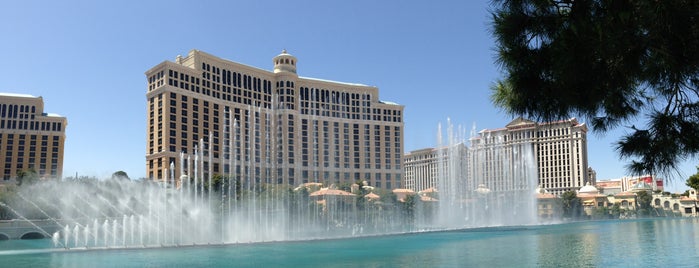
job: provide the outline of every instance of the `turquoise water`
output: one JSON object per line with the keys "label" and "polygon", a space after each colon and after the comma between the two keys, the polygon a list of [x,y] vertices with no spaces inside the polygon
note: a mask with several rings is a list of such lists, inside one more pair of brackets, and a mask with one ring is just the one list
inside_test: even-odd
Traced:
{"label": "turquoise water", "polygon": [[638,220],[581,222],[551,225],[483,228],[464,230],[333,240],[231,245],[152,249],[72,250],[45,250],[52,245],[49,240],[0,241],[0,267],[697,267],[699,263],[699,248],[694,241],[699,241],[699,219],[642,219]]}

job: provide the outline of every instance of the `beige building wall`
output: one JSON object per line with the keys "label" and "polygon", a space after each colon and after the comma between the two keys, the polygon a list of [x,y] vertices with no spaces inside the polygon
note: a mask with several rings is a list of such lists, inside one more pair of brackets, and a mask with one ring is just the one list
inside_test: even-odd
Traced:
{"label": "beige building wall", "polygon": [[508,124],[505,128],[481,131],[479,136],[472,140],[472,148],[478,148],[478,151],[471,153],[482,159],[482,163],[474,164],[474,176],[488,183],[488,187],[495,189],[516,187],[516,182],[501,181],[508,176],[504,173],[513,172],[512,163],[508,163],[506,159],[511,159],[516,147],[527,146],[532,146],[537,167],[538,181],[540,187],[555,195],[559,195],[567,191],[574,191],[584,186],[588,179],[587,142],[586,138],[587,126],[573,119],[549,123],[538,123],[528,120],[517,118]]}
{"label": "beige building wall", "polygon": [[468,149],[463,142],[449,147],[435,148],[428,148],[412,151],[408,153],[404,156],[405,181],[405,188],[418,192],[432,188],[439,188],[439,184],[438,179],[440,175],[447,177],[453,176],[460,179],[455,180],[456,185],[444,185],[444,187],[449,186],[462,188],[467,191],[469,186],[475,190],[475,185],[470,185],[471,181],[467,180],[468,168]]}
{"label": "beige building wall", "polygon": [[437,156],[438,154],[437,149],[430,148],[423,149],[412,151],[404,156],[405,180],[405,184],[404,188],[412,190],[416,192],[424,190],[436,186],[437,174]]}
{"label": "beige building wall", "polygon": [[2,180],[7,181],[15,178],[18,171],[34,170],[42,178],[61,178],[63,170],[64,144],[66,136],[65,131],[67,124],[67,118],[58,115],[45,113],[43,98],[24,94],[0,93],[0,156],[0,167],[2,167]]}
{"label": "beige building wall", "polygon": [[[235,172],[239,177],[252,178],[258,182],[297,185],[308,182],[338,183],[352,183],[360,180],[367,181],[372,186],[389,189],[402,187],[403,170],[402,166],[404,127],[402,105],[380,101],[377,87],[302,77],[296,73],[297,59],[285,51],[273,58],[274,68],[272,72],[227,60],[194,49],[185,57],[178,56],[174,62],[165,61],[147,71],[147,129],[146,168],[148,178],[162,180],[172,176],[168,170],[174,164],[174,178],[180,178],[180,166],[191,176],[206,177],[210,174],[227,174]],[[204,157],[195,165],[194,157],[180,165],[180,154],[193,155],[195,148],[204,150]],[[234,123],[239,127],[229,136],[229,127]]]}

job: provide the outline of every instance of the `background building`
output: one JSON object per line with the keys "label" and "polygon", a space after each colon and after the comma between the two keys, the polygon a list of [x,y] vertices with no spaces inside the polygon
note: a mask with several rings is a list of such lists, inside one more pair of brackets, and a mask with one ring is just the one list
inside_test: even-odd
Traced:
{"label": "background building", "polygon": [[0,164],[3,168],[2,175],[2,180],[7,181],[15,178],[18,171],[33,170],[42,178],[62,178],[65,135],[67,119],[55,114],[44,113],[44,104],[42,98],[24,94],[0,93],[0,156]]}
{"label": "background building", "polygon": [[626,176],[619,178],[604,180],[597,181],[595,186],[604,194],[614,194],[629,191],[633,189],[636,185],[640,183],[644,183],[651,187],[652,190],[656,190],[663,191],[664,189],[663,179],[659,178],[649,175],[643,175],[641,176]]}
{"label": "background building", "polygon": [[[169,176],[180,178],[179,153],[193,154],[196,148],[203,151],[203,159],[185,161],[181,166],[189,174],[205,177],[211,174],[227,174],[231,173],[260,182],[272,182],[296,185],[309,182],[342,183],[353,183],[361,180],[380,188],[401,188],[404,127],[403,118],[403,105],[379,100],[378,88],[359,84],[345,83],[302,77],[297,75],[297,59],[285,51],[273,58],[274,68],[272,72],[219,58],[193,49],[186,57],[177,57],[175,62],[165,61],[147,71],[147,135],[146,162],[147,176],[152,179],[163,179]],[[166,173],[174,162],[174,176]]]}
{"label": "background building", "polygon": [[586,137],[587,129],[586,125],[578,122],[575,118],[561,121],[546,123],[539,123],[521,118],[518,118],[507,124],[505,128],[481,131],[479,136],[472,139],[472,146],[479,149],[486,159],[483,167],[477,170],[475,176],[482,177],[486,181],[496,181],[503,176],[502,172],[507,172],[501,165],[509,166],[508,160],[513,152],[509,149],[503,151],[496,148],[511,148],[515,146],[530,145],[533,149],[533,154],[537,169],[539,187],[557,196],[564,192],[577,190],[584,186],[586,182],[595,183],[588,178],[587,143]]}
{"label": "background building", "polygon": [[[464,143],[459,143],[455,145],[438,148],[428,148],[412,151],[408,153],[404,156],[405,182],[405,188],[418,192],[432,188],[436,188],[438,184],[437,178],[440,176],[453,175],[464,177],[467,176],[468,148]],[[459,174],[447,174],[453,171]],[[456,187],[468,187],[465,185],[460,185]],[[461,182],[466,183],[465,179]],[[457,169],[451,169],[452,166]]]}
{"label": "background building", "polygon": [[[449,150],[428,148],[410,152],[405,157],[406,188],[419,191],[435,186],[441,167],[442,171],[457,170],[457,175],[463,182],[454,187],[474,190],[478,184],[484,184],[493,191],[504,191],[522,189],[522,184],[518,181],[524,176],[533,176],[537,178],[539,188],[551,194],[558,195],[567,191],[575,191],[584,186],[586,182],[595,185],[595,171],[587,167],[587,146],[586,137],[587,127],[573,119],[549,123],[538,123],[518,117],[503,128],[490,130],[485,129],[470,139],[471,143],[469,147],[459,143],[459,154],[452,153],[456,150],[450,146]],[[536,165],[534,170],[525,170],[524,165]],[[448,158],[444,152],[451,152]],[[450,166],[459,166],[454,169]]]}

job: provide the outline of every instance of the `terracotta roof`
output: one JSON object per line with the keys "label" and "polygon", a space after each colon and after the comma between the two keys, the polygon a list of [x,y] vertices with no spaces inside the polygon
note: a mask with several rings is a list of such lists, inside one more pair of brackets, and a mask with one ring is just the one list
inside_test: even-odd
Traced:
{"label": "terracotta roof", "polygon": [[413,190],[409,189],[393,189],[393,192],[396,193],[416,193]]}
{"label": "terracotta roof", "polygon": [[364,198],[368,199],[369,200],[376,200],[380,199],[380,196],[372,192],[369,192],[371,193],[365,195]]}
{"label": "terracotta roof", "polygon": [[697,201],[696,199],[689,197],[685,196],[681,196],[680,199],[681,202],[688,202]]}
{"label": "terracotta roof", "polygon": [[435,187],[432,187],[425,189],[421,191],[418,192],[420,193],[438,193],[438,191]]}
{"label": "terracotta roof", "polygon": [[325,188],[321,188],[321,189],[317,191],[310,194],[309,196],[328,196],[332,195],[337,196],[354,196],[356,195],[342,190]]}

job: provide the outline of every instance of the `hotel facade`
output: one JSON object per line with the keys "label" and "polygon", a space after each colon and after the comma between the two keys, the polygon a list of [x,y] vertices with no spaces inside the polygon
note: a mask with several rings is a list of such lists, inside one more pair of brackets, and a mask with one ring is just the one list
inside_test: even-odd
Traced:
{"label": "hotel facade", "polygon": [[556,195],[569,191],[575,191],[584,186],[588,182],[594,185],[595,181],[589,181],[588,174],[587,143],[587,126],[574,118],[555,122],[539,123],[521,118],[516,118],[501,129],[479,131],[480,135],[472,140],[472,148],[477,148],[478,153],[485,159],[474,165],[476,169],[473,175],[486,181],[498,183],[508,170],[513,170],[510,156],[518,150],[512,150],[518,147],[520,152],[527,146],[531,146],[533,160],[536,165],[535,175],[538,179],[538,187]]}
{"label": "hotel facade", "polygon": [[43,98],[24,94],[0,93],[0,156],[1,154],[0,164],[3,168],[2,175],[2,181],[8,181],[16,178],[18,171],[34,170],[40,178],[61,178],[63,170],[64,145],[66,136],[65,131],[68,119],[59,115],[44,113],[44,107]]}
{"label": "hotel facade", "polygon": [[[428,148],[412,151],[408,153],[404,156],[405,178],[405,188],[410,189],[416,192],[419,192],[438,187],[437,179],[441,176],[447,176],[468,177],[468,147],[463,143],[459,143],[455,145],[436,148]],[[461,184],[448,186],[455,187],[465,189],[469,187],[468,180],[461,180]]]}
{"label": "hotel facade", "polygon": [[[403,139],[404,135],[403,106],[390,102],[380,101],[377,87],[302,77],[297,74],[297,58],[285,51],[273,58],[273,72],[227,60],[193,49],[184,57],[178,56],[175,61],[164,61],[147,71],[147,119],[146,174],[152,180],[166,180],[170,177],[179,178],[183,175],[207,177],[211,174],[230,174],[259,183],[272,183],[294,185],[311,182],[335,184],[365,181],[371,186],[390,189],[401,187],[403,170]],[[188,155],[188,159],[183,162],[181,155]]]}
{"label": "hotel facade", "polygon": [[[470,138],[470,146],[466,149],[460,149],[463,145],[448,146],[448,150],[431,148],[413,151],[405,156],[406,187],[418,191],[437,186],[439,176],[456,174],[460,181],[453,186],[472,191],[482,185],[493,191],[508,191],[526,188],[538,188],[552,194],[559,195],[567,191],[576,191],[588,183],[595,184],[594,171],[588,168],[586,135],[587,127],[575,119],[546,123],[538,123],[518,117],[503,128],[480,131],[477,136]],[[536,178],[538,185],[529,185],[521,180],[522,176]],[[452,152],[449,157],[445,157],[444,152]]]}

